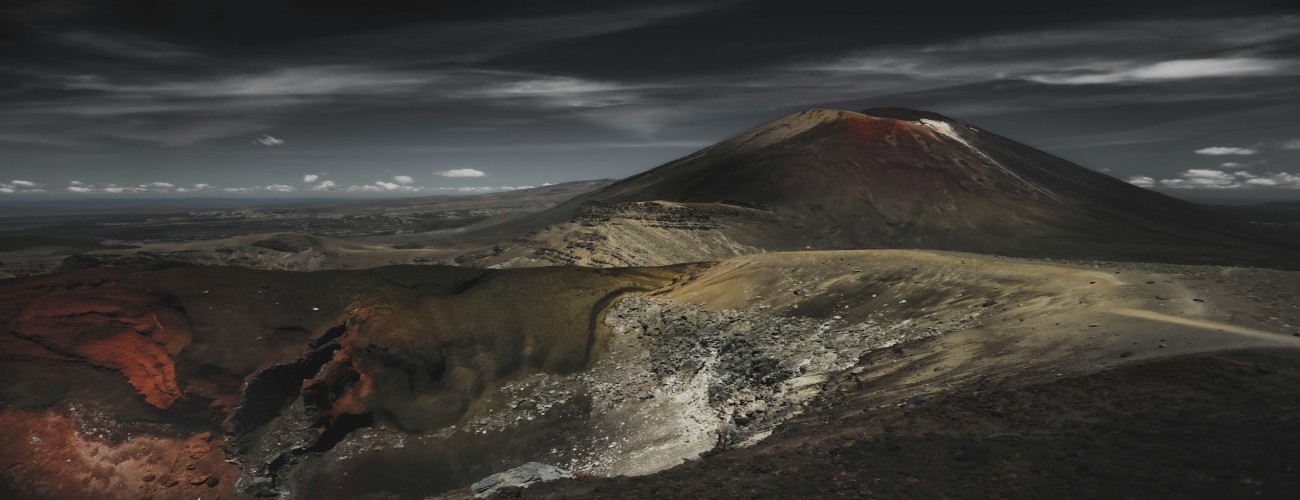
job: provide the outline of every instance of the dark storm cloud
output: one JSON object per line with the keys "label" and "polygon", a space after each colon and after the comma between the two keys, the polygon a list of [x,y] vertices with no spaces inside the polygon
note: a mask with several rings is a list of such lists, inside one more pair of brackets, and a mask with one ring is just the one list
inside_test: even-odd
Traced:
{"label": "dark storm cloud", "polygon": [[[626,175],[648,167],[646,150],[676,155],[784,113],[818,105],[858,109],[882,104],[921,107],[1004,128],[1033,144],[1074,150],[1205,137],[1224,132],[1213,121],[1227,116],[1261,140],[1290,141],[1300,57],[1300,14],[1275,2],[1172,2],[993,5],[969,2],[868,3],[736,1],[720,2],[339,2],[261,1],[187,2],[121,0],[12,2],[0,9],[0,163],[5,177],[18,177],[33,166],[93,150],[107,157],[96,165],[129,171],[141,155],[185,163],[187,156],[225,157],[263,175],[270,170],[251,165],[253,153],[283,165],[284,184],[318,168],[313,162],[365,153],[367,165],[390,165],[408,175],[413,154],[427,154],[447,171],[472,167],[461,154],[478,153],[499,172],[528,172],[520,158],[561,166],[584,151],[618,167],[602,177]],[[289,138],[285,146],[232,154],[264,137]],[[1076,129],[1053,125],[1053,113],[1070,112]],[[158,147],[191,153],[158,154]],[[340,176],[355,167],[334,165]],[[1168,174],[1188,168],[1170,163]]]}

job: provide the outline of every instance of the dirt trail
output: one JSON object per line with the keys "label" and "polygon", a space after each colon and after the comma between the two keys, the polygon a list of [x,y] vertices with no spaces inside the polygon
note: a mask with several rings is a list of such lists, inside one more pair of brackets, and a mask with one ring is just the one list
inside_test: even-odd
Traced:
{"label": "dirt trail", "polygon": [[1175,324],[1199,329],[1226,332],[1249,337],[1253,339],[1275,342],[1280,345],[1295,346],[1300,346],[1300,337],[1288,336],[1277,333],[1207,320],[1174,316],[1153,311],[1134,309],[1114,309],[1105,312],[1130,317]]}

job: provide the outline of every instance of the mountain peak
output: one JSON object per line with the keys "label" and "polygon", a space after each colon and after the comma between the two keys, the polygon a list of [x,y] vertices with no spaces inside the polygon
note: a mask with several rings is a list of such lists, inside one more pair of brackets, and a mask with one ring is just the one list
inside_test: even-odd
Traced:
{"label": "mountain peak", "polygon": [[1275,248],[1274,238],[1190,204],[1142,189],[938,113],[904,108],[874,108],[862,112],[817,108],[784,116],[722,142],[557,207],[552,220],[570,219],[585,201],[619,204],[646,202],[763,207],[768,216],[789,222],[770,227],[748,219],[729,238],[733,242],[763,242],[761,248],[782,249],[796,241],[803,248],[907,247],[1027,255],[1096,256],[1147,248],[1156,253],[1194,240],[1212,248]]}
{"label": "mountain peak", "polygon": [[921,110],[897,107],[883,107],[881,108],[871,108],[860,113],[864,115],[879,118],[883,118],[918,122],[924,120],[939,121],[953,123],[959,123],[958,121],[937,113]]}
{"label": "mountain peak", "polygon": [[851,111],[821,108],[815,108],[785,116],[764,124],[720,144],[740,148],[751,149],[764,147],[776,144],[804,133],[820,125],[848,120],[859,120],[866,119],[865,115]]}

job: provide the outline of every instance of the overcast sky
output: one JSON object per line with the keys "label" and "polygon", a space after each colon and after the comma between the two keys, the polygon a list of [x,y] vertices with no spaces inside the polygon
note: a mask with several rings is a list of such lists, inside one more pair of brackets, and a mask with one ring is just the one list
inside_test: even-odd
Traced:
{"label": "overcast sky", "polygon": [[986,2],[618,1],[329,2],[300,0],[7,1],[0,8],[0,200],[66,196],[214,195],[281,196],[468,192],[632,175],[788,113],[818,106],[858,110],[881,106],[913,107],[942,113],[1140,185],[1184,196],[1224,195],[1252,199],[1300,199],[1300,10],[1283,2],[1039,2],[999,7]]}

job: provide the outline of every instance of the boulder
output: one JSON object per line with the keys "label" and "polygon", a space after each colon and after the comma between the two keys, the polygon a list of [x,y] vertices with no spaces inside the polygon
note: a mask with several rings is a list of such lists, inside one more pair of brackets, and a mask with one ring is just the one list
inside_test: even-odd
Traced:
{"label": "boulder", "polygon": [[489,476],[471,485],[471,489],[476,497],[480,498],[488,496],[502,488],[513,487],[524,488],[536,483],[574,477],[570,472],[551,465],[535,462],[530,462],[515,468]]}

